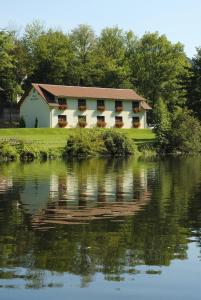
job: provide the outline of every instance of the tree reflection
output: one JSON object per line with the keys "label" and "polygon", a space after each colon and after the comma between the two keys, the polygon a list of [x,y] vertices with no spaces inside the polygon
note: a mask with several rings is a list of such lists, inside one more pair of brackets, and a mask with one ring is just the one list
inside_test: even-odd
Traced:
{"label": "tree reflection", "polygon": [[[5,271],[0,272],[0,281],[9,274],[6,270],[10,268],[22,267],[27,270],[24,278],[26,287],[39,288],[46,286],[46,270],[62,273],[66,272],[81,276],[81,286],[87,286],[97,272],[103,273],[106,280],[123,280],[125,272],[134,276],[138,274],[140,265],[159,266],[168,266],[173,259],[187,259],[188,238],[195,237],[200,248],[201,204],[200,200],[201,192],[201,157],[171,158],[157,162],[138,162],[132,159],[124,160],[96,160],[62,163],[20,165],[16,164],[1,167],[0,188],[0,268]],[[149,267],[146,274],[161,273]],[[12,273],[11,277],[16,279],[16,274]],[[9,168],[12,168],[12,178],[10,174]],[[41,199],[34,203],[34,199]]]}

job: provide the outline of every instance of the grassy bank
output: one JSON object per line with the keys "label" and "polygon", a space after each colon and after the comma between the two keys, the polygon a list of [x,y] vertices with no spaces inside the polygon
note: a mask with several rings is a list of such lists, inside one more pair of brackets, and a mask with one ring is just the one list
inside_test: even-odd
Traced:
{"label": "grassy bank", "polygon": [[[8,141],[14,139],[20,140],[26,143],[32,143],[37,144],[41,147],[61,147],[65,146],[67,138],[71,135],[78,131],[83,129],[72,129],[50,128],[12,128],[10,129],[0,129],[0,142],[6,140]],[[116,131],[120,132],[125,133],[126,136],[132,139],[136,142],[142,142],[153,141],[155,137],[154,133],[148,129],[119,129]],[[89,131],[92,129],[84,129],[85,131]]]}
{"label": "grassy bank", "polygon": [[[115,135],[115,139],[124,136],[126,140],[131,142],[135,145],[140,143],[140,145],[145,144],[148,142],[153,142],[154,138],[154,134],[151,130],[145,129],[140,130],[138,129],[113,130],[101,129],[62,129],[58,128],[54,129],[44,128],[37,129],[19,128],[13,128],[11,129],[0,129],[0,152],[1,160],[15,160],[17,159],[24,160],[45,159],[61,157],[65,151],[67,140],[72,140],[72,136],[74,136],[74,145],[78,144],[79,136],[81,135],[83,139],[82,146],[84,150],[85,145],[86,147],[87,140],[89,141],[91,137],[98,134],[102,131],[102,136],[99,141],[99,143],[103,136],[106,132],[113,132],[112,140]],[[116,148],[121,149],[121,141]],[[97,153],[101,152],[97,148]],[[92,147],[94,143],[93,141]],[[92,148],[91,146],[88,148]]]}

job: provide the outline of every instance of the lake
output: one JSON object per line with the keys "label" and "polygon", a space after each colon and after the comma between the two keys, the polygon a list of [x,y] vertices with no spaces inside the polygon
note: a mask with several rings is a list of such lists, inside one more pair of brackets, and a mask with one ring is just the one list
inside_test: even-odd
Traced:
{"label": "lake", "polygon": [[97,159],[68,161],[36,162],[27,164],[13,163],[0,165],[0,300],[71,299],[135,299],[139,300],[178,299],[187,300],[200,299],[201,289],[201,156],[169,157],[161,159],[143,160],[131,158],[125,159]]}

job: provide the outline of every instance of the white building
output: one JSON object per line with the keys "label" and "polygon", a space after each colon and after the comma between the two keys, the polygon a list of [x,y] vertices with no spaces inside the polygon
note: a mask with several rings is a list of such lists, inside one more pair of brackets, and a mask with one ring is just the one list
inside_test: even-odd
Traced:
{"label": "white building", "polygon": [[97,127],[114,128],[112,127],[123,128],[147,128],[146,117],[146,111],[151,108],[142,97],[137,94],[133,89],[120,89],[71,86],[66,86],[43,84],[32,84],[32,87],[29,92],[24,95],[20,101],[20,115],[24,120],[27,128],[40,127],[48,127],[52,128],[61,127],[69,128],[82,127],[90,128]]}

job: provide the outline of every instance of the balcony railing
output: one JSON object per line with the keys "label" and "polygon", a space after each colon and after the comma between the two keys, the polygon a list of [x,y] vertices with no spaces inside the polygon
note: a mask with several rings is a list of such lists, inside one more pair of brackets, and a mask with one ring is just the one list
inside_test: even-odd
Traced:
{"label": "balcony railing", "polygon": [[115,123],[115,127],[118,128],[120,128],[124,126],[124,123],[121,121],[116,121]]}
{"label": "balcony railing", "polygon": [[64,110],[68,108],[67,105],[68,104],[60,104],[58,108],[60,109],[58,110]]}
{"label": "balcony railing", "polygon": [[66,127],[68,123],[66,123],[68,122],[64,120],[60,120],[58,121],[58,125],[61,129],[62,128]]}
{"label": "balcony railing", "polygon": [[82,120],[79,120],[78,122],[78,126],[82,128],[86,127],[87,125],[86,121]]}
{"label": "balcony railing", "polygon": [[133,128],[139,128],[140,126],[140,122],[133,122]]}
{"label": "balcony railing", "polygon": [[97,127],[105,128],[104,127],[106,126],[106,122],[104,121],[97,121]]}
{"label": "balcony railing", "polygon": [[101,111],[105,111],[105,105],[98,105],[97,108],[97,110],[103,112]]}
{"label": "balcony railing", "polygon": [[121,106],[116,106],[115,108],[116,112],[122,112],[123,111],[123,107]]}
{"label": "balcony railing", "polygon": [[79,105],[78,108],[80,111],[85,111],[87,109],[86,105]]}

